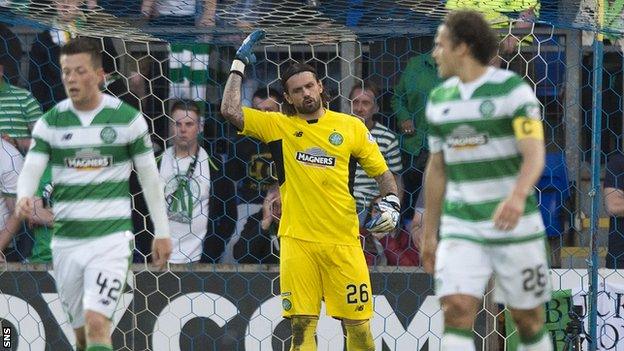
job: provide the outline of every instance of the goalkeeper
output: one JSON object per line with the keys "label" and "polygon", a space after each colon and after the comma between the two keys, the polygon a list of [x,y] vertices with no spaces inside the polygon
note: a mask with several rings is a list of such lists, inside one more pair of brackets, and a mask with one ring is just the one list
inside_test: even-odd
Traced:
{"label": "goalkeeper", "polygon": [[370,230],[376,232],[388,232],[397,225],[400,208],[395,180],[377,146],[366,127],[359,119],[326,109],[327,101],[323,85],[312,66],[295,62],[280,75],[284,94],[283,113],[261,111],[241,106],[241,87],[245,66],[255,62],[252,47],[264,37],[264,31],[258,30],[249,35],[237,52],[225,89],[221,109],[222,114],[245,135],[256,138],[268,144],[275,162],[282,201],[282,216],[278,233],[281,239],[280,256],[280,284],[284,317],[291,319],[293,337],[290,350],[316,350],[315,333],[322,300],[326,303],[327,314],[342,321],[347,333],[347,350],[375,350],[369,320],[372,315],[372,294],[367,266],[358,238],[358,221],[352,187],[356,161],[377,181],[383,198],[379,205],[380,213],[367,224]]}

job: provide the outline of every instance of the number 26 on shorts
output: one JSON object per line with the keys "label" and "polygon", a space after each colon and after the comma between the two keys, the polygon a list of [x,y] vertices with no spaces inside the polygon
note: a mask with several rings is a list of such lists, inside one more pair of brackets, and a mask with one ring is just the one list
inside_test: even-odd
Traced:
{"label": "number 26 on shorts", "polygon": [[346,286],[347,294],[347,303],[349,304],[366,303],[369,299],[369,294],[367,288],[367,284],[363,283],[358,286],[354,284],[350,284]]}

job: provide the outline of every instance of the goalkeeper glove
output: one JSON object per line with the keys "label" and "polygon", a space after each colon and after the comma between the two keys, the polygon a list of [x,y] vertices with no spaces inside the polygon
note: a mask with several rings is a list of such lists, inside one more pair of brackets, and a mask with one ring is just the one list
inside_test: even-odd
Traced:
{"label": "goalkeeper glove", "polygon": [[244,70],[246,65],[256,63],[256,57],[253,51],[254,45],[261,41],[265,37],[266,33],[264,30],[259,29],[254,31],[250,34],[247,37],[236,52],[235,59],[232,64],[231,68],[230,73],[235,73],[244,76]]}
{"label": "goalkeeper glove", "polygon": [[398,197],[393,194],[389,194],[384,196],[379,203],[375,205],[379,213],[366,224],[366,228],[371,232],[376,233],[383,233],[391,231],[397,226],[400,215],[400,202]]}

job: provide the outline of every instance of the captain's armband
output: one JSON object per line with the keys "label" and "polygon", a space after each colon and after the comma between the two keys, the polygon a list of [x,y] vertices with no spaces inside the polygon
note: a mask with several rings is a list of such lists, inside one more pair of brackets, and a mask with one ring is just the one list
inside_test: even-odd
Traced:
{"label": "captain's armband", "polygon": [[533,119],[526,117],[518,117],[513,120],[512,126],[513,125],[514,132],[516,139],[521,140],[527,138],[532,138],[540,140],[544,140],[544,134],[543,125],[540,120]]}

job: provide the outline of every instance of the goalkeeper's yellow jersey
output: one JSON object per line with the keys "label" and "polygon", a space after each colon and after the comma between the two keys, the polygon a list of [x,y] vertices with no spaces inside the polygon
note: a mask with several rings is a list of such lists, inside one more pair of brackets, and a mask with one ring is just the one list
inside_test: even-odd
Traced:
{"label": "goalkeeper's yellow jersey", "polygon": [[282,202],[282,215],[278,232],[281,237],[289,237],[314,242],[348,245],[359,245],[359,226],[353,194],[353,183],[357,161],[370,177],[377,177],[389,169],[375,141],[364,124],[359,119],[352,116],[327,110],[319,120],[307,121],[297,116],[289,116],[276,112],[265,112],[249,108],[243,108],[244,120],[244,129],[241,133],[258,139],[268,144],[272,154],[279,183]]}

